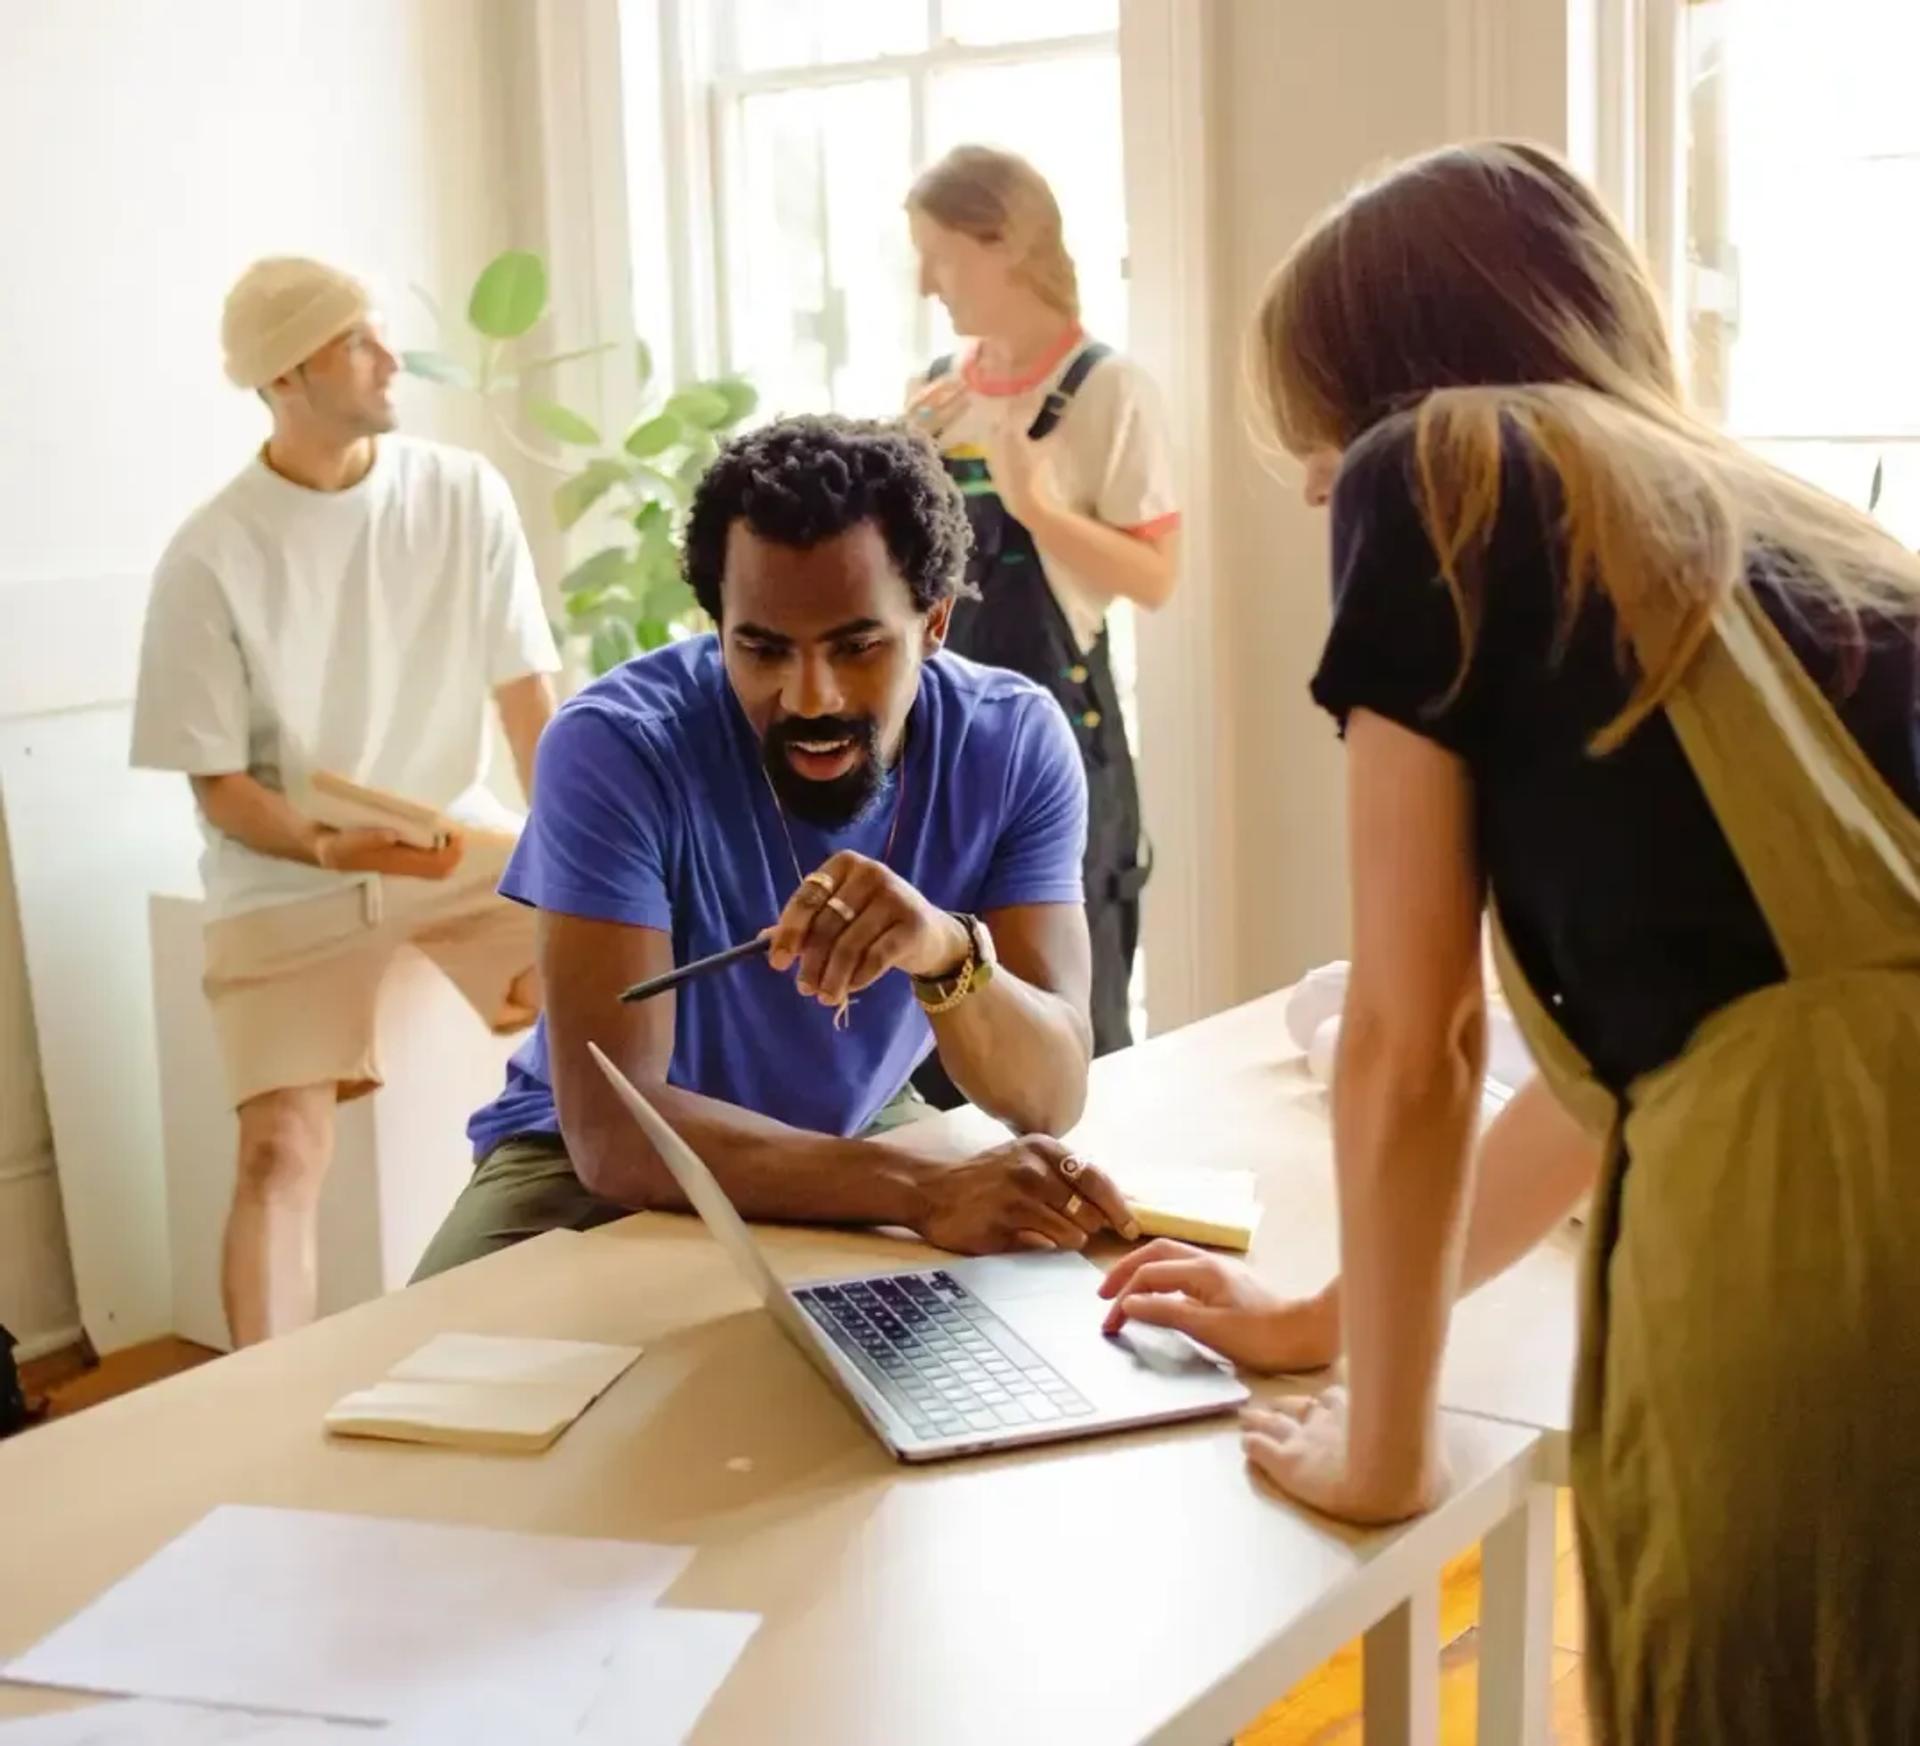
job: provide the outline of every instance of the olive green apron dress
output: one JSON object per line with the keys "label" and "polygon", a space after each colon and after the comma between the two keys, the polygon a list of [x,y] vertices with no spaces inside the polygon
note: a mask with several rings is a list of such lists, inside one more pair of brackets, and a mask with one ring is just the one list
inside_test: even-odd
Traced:
{"label": "olive green apron dress", "polygon": [[1669,719],[1778,945],[1787,978],[1714,1012],[1675,1060],[1637,1080],[1618,1106],[1527,984],[1495,924],[1502,983],[1538,1062],[1564,1103],[1609,1140],[1591,1217],[1574,1413],[1573,1478],[1588,1614],[1587,1686],[1595,1740],[1609,1746],[1893,1746],[1920,1741],[1920,824],[1892,793],[1747,590],[1737,592],[1666,708]]}

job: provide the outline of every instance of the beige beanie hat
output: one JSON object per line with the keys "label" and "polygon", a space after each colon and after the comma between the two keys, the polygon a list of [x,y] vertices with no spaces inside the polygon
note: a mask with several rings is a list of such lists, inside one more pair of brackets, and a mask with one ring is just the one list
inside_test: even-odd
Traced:
{"label": "beige beanie hat", "polygon": [[257,389],[294,369],[368,313],[371,303],[366,287],[350,275],[316,261],[296,256],[264,259],[249,267],[229,293],[224,308],[222,335],[226,375],[240,388]]}

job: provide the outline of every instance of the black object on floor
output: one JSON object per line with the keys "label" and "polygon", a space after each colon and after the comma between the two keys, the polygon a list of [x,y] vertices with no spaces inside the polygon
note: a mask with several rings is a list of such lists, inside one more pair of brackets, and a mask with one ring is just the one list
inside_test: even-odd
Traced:
{"label": "black object on floor", "polygon": [[13,1355],[17,1341],[4,1326],[0,1324],[0,1438],[24,1429],[39,1419],[40,1411],[29,1406]]}

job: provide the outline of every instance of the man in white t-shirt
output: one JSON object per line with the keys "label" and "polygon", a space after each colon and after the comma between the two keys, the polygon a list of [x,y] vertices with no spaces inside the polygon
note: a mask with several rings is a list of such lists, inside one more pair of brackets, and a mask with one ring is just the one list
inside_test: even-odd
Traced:
{"label": "man in white t-shirt", "polygon": [[[497,708],[524,789],[531,793],[535,744],[554,707],[549,675],[559,665],[525,539],[505,480],[478,455],[396,435],[388,388],[399,364],[378,335],[363,286],[315,261],[275,258],[251,267],[229,295],[222,328],[227,374],[271,409],[273,434],[244,470],[186,522],[160,561],[148,607],[134,724],[132,762],[189,776],[205,833],[206,985],[240,1123],[238,1174],[224,1248],[223,1297],[236,1345],[297,1327],[315,1314],[317,1196],[332,1154],[336,1103],[376,1088],[375,1013],[382,978],[403,944],[426,951],[494,1029],[522,1029],[538,1011],[531,915],[494,891],[519,821],[486,790],[489,702]],[[313,776],[324,771],[437,808],[460,827],[437,849],[410,848],[382,829],[329,829],[314,818]]]}

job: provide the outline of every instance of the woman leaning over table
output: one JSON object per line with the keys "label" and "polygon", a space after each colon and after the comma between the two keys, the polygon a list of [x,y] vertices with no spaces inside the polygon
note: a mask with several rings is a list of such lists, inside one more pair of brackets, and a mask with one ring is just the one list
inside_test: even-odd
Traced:
{"label": "woman leaning over table", "polygon": [[[1344,1276],[1311,1303],[1281,1302],[1242,1267],[1163,1244],[1138,1252],[1108,1281],[1115,1314],[1178,1326],[1250,1366],[1289,1370],[1347,1356],[1349,1388],[1248,1419],[1249,1458],[1279,1487],[1337,1516],[1379,1522],[1419,1512],[1438,1495],[1437,1380],[1451,1301],[1537,1242],[1596,1178],[1574,1421],[1574,1491],[1588,1609],[1590,1705],[1598,1739],[1638,1746],[1920,1741],[1920,834],[1920,565],[1868,519],[1725,440],[1686,410],[1655,297],[1630,247],[1588,188],[1538,148],[1495,143],[1421,157],[1352,195],[1304,236],[1272,279],[1259,320],[1260,371],[1277,435],[1307,465],[1309,501],[1332,504],[1334,618],[1313,691],[1346,729],[1354,938],[1333,1100]],[[1543,1071],[1470,1153],[1485,1024],[1478,942],[1490,906],[1505,988]]]}

